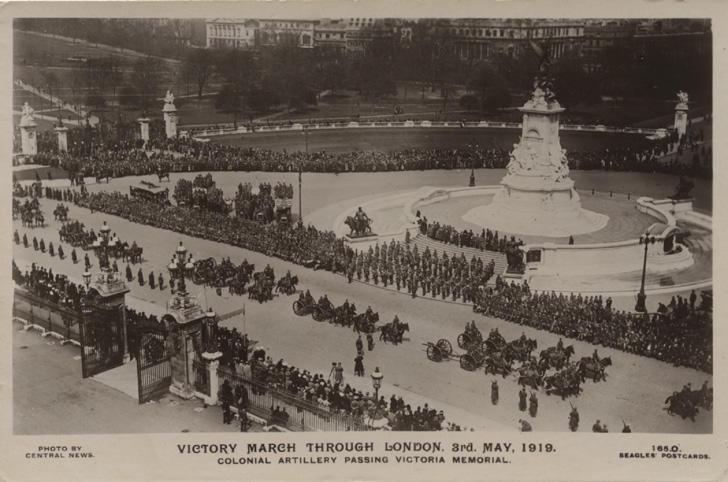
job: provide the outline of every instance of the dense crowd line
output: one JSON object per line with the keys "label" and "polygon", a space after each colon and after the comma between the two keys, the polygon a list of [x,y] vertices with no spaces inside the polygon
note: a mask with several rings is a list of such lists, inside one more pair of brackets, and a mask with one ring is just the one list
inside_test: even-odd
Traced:
{"label": "dense crowd line", "polygon": [[[34,156],[33,163],[65,168],[74,179],[79,173],[88,176],[108,174],[114,177],[155,174],[161,169],[176,172],[210,171],[347,172],[367,172],[442,169],[504,168],[510,160],[510,150],[498,147],[469,146],[461,148],[411,148],[387,152],[369,151],[353,151],[344,153],[281,151],[200,141],[190,138],[163,139],[155,137],[147,143],[146,150],[139,149],[139,142],[122,139],[99,139],[91,153],[85,144],[71,146],[70,153],[42,152]],[[617,171],[656,172],[693,176],[710,177],[712,173],[712,151],[701,144],[704,137],[702,130],[690,129],[680,142],[674,134],[661,139],[650,140],[635,135],[620,146],[597,151],[573,151],[567,153],[570,169],[599,169]],[[684,162],[677,160],[666,162],[659,160],[662,156],[675,151],[682,154],[692,153],[692,158]]]}
{"label": "dense crowd line", "polygon": [[485,229],[479,234],[469,230],[458,231],[455,227],[437,222],[428,222],[427,217],[419,217],[418,222],[420,232],[431,239],[461,247],[469,247],[481,250],[501,252],[506,254],[508,267],[510,272],[523,272],[525,267],[523,261],[523,251],[519,248],[525,244],[521,239],[516,240],[514,236],[509,237],[505,236],[500,237],[498,232]]}
{"label": "dense crowd line", "polygon": [[345,275],[350,283],[355,279],[401,290],[406,289],[414,298],[421,289],[421,294],[470,302],[474,292],[494,275],[494,262],[485,262],[481,257],[449,256],[427,247],[421,254],[416,245],[392,241],[388,244],[377,245],[366,252],[353,250],[332,232],[319,230],[312,226],[305,227],[274,224],[263,224],[239,218],[232,218],[215,213],[172,206],[161,208],[157,205],[134,199],[119,193],[97,192],[76,199],[79,205],[109,214],[117,215],[134,222],[241,247],[317,269],[324,269]]}
{"label": "dense crowd line", "polygon": [[688,300],[679,296],[673,297],[669,305],[661,305],[656,314],[632,314],[613,308],[611,298],[604,299],[600,296],[569,295],[531,291],[528,285],[507,284],[497,278],[495,287],[487,288],[476,296],[474,309],[482,314],[556,333],[567,337],[605,346],[671,363],[712,373],[712,304],[706,296],[697,304],[697,295],[693,292]]}

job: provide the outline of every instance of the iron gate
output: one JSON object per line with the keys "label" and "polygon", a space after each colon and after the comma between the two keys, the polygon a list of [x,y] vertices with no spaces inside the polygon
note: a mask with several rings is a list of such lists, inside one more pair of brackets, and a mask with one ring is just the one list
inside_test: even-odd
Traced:
{"label": "iron gate", "polygon": [[155,332],[149,332],[141,334],[136,355],[137,366],[139,402],[140,404],[159,397],[168,392],[172,380],[171,355],[168,350],[165,335]]}
{"label": "iron gate", "polygon": [[112,311],[108,312],[97,309],[93,310],[87,307],[82,308],[83,315],[79,323],[82,363],[82,377],[87,378],[122,365],[124,356],[123,321],[122,317]]}

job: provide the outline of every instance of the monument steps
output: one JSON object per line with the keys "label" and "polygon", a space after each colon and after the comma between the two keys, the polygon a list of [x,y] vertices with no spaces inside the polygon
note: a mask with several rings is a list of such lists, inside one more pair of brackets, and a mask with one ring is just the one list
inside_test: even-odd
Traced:
{"label": "monument steps", "polygon": [[492,259],[495,263],[494,274],[504,274],[507,267],[507,259],[504,253],[489,251],[482,251],[476,248],[464,247],[460,247],[434,240],[422,234],[419,234],[412,239],[412,243],[417,246],[420,253],[422,253],[426,247],[430,247],[430,251],[437,250],[439,256],[443,253],[447,253],[448,257],[455,256],[459,256],[462,252],[469,261],[474,256],[482,259],[484,263],[489,263]]}

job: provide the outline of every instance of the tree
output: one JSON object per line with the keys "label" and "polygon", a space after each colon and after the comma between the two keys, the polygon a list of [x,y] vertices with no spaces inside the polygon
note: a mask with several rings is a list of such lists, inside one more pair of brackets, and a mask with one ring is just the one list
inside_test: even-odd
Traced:
{"label": "tree", "polygon": [[[60,86],[60,81],[54,72],[50,71],[46,71],[42,74],[45,87],[48,91],[49,95],[52,100],[54,91],[56,92],[56,95],[58,95],[58,89]],[[54,103],[51,99],[51,105]]]}
{"label": "tree", "polygon": [[551,67],[551,75],[554,79],[554,88],[556,96],[560,103],[568,106],[572,106],[581,102],[592,103],[598,102],[600,97],[600,88],[599,84],[594,77],[585,71],[582,61],[575,57],[568,56],[562,58]]}
{"label": "tree", "polygon": [[477,94],[481,111],[489,111],[508,106],[510,103],[510,95],[508,91],[508,84],[501,74],[490,64],[483,63],[475,70],[468,83],[469,87]]}
{"label": "tree", "polygon": [[130,80],[130,84],[134,89],[138,96],[138,101],[140,109],[147,109],[152,105],[160,89],[163,71],[159,66],[159,62],[151,57],[145,57],[138,60],[134,65],[134,70]]}
{"label": "tree", "polygon": [[214,51],[198,49],[193,49],[188,52],[183,64],[183,74],[193,80],[197,88],[197,93],[198,99],[201,99],[205,87],[215,71],[216,60]]}
{"label": "tree", "polygon": [[237,121],[240,115],[243,111],[244,103],[243,93],[241,87],[237,84],[227,83],[219,91],[215,99],[215,105],[216,109],[222,112],[229,113],[233,116],[233,124],[236,129],[237,127]]}

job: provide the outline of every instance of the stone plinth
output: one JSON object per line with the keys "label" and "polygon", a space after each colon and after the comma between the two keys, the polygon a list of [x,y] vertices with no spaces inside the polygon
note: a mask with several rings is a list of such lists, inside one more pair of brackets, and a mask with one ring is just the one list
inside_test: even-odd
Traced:
{"label": "stone plinth", "polygon": [[67,138],[68,128],[61,126],[54,128],[57,135],[58,147],[59,152],[68,152],[68,143]]}
{"label": "stone plinth", "polygon": [[149,141],[149,127],[150,119],[148,118],[140,118],[136,120],[140,125],[140,132],[141,138],[145,143]]}
{"label": "stone plinth", "polygon": [[166,137],[169,138],[173,138],[177,137],[177,119],[178,121],[177,113],[172,111],[168,112],[164,112],[165,129]]}
{"label": "stone plinth", "polygon": [[559,182],[541,182],[536,179],[510,178],[507,176],[502,182],[502,189],[497,192],[490,204],[474,208],[462,215],[465,221],[493,230],[516,234],[562,237],[593,232],[604,228],[609,220],[608,216],[582,209],[579,195],[573,188],[574,182],[569,179]]}
{"label": "stone plinth", "polygon": [[681,103],[676,106],[674,124],[674,128],[680,138],[684,136],[686,132],[687,128],[688,118],[688,108],[686,104]]}
{"label": "stone plinth", "polygon": [[37,138],[36,131],[37,125],[35,122],[31,121],[26,123],[21,123],[19,127],[21,132],[21,146],[22,154],[29,156],[37,155]]}

